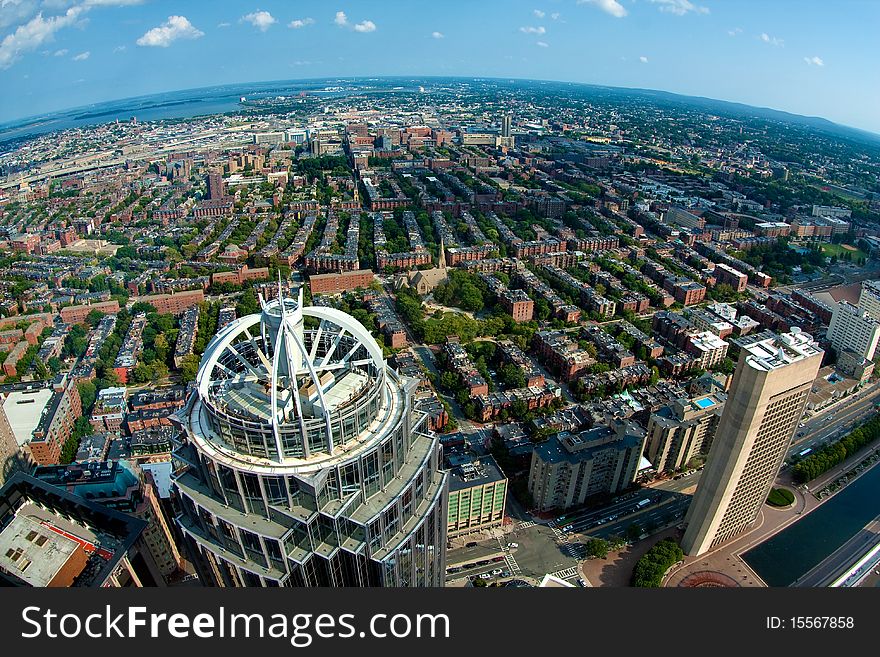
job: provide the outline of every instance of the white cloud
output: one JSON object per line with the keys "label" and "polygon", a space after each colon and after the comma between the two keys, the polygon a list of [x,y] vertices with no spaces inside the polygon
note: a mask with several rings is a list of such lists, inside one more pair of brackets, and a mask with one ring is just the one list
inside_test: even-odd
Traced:
{"label": "white cloud", "polygon": [[37,9],[37,4],[36,0],[0,0],[0,28],[19,23],[31,17]]}
{"label": "white cloud", "polygon": [[560,12],[552,12],[550,16],[553,21],[557,20],[560,18],[561,14]]}
{"label": "white cloud", "polygon": [[542,19],[546,16],[545,12],[541,10],[536,9],[532,11],[534,12],[533,13],[537,18]]}
{"label": "white cloud", "polygon": [[268,30],[270,26],[274,24],[278,21],[269,12],[261,10],[247,14],[241,17],[240,21],[252,23],[251,24],[255,27],[264,32]]}
{"label": "white cloud", "polygon": [[577,0],[577,4],[591,4],[597,7],[603,11],[617,18],[622,18],[628,15],[627,10],[616,0]]}
{"label": "white cloud", "polygon": [[549,47],[549,44],[543,41],[537,41],[536,44],[538,47],[547,48]]}
{"label": "white cloud", "polygon": [[519,28],[521,32],[528,34],[542,35],[546,33],[546,29],[542,26],[535,27],[531,26],[525,26]]}
{"label": "white cloud", "polygon": [[642,63],[648,63],[648,57],[644,56],[640,56],[638,60]]}
{"label": "white cloud", "polygon": [[218,23],[217,28],[227,28],[231,26],[231,23],[227,22],[220,22],[222,23]]}
{"label": "white cloud", "polygon": [[355,31],[362,33],[367,33],[374,32],[377,28],[376,24],[370,20],[364,20],[358,23],[354,24],[349,23],[347,15],[342,11],[337,11],[333,22],[338,26],[343,27],[349,27]]}
{"label": "white cloud", "polygon": [[727,32],[729,36],[734,37],[741,33],[742,33],[742,29],[738,27],[731,29]]}
{"label": "white cloud", "polygon": [[784,46],[784,40],[780,39],[776,37],[772,37],[766,33],[761,33],[759,36],[760,40],[771,45],[775,47]]}
{"label": "white cloud", "polygon": [[295,19],[291,21],[288,25],[288,27],[294,29],[299,29],[311,25],[315,23],[314,19],[308,17],[301,19]]}
{"label": "white cloud", "polygon": [[123,52],[127,49],[126,45],[119,45],[114,48],[112,52],[114,53]]}
{"label": "white cloud", "polygon": [[203,32],[194,27],[185,16],[169,16],[166,22],[160,26],[151,29],[136,41],[137,45],[151,47],[168,47],[175,41],[181,39],[195,39],[205,36]]}
{"label": "white cloud", "polygon": [[434,31],[431,35],[433,39],[441,39],[446,38],[444,34],[438,31]]}
{"label": "white cloud", "polygon": [[71,59],[74,61],[82,61],[87,60],[90,56],[90,51],[85,51],[76,55]]}
{"label": "white cloud", "polygon": [[80,5],[68,9],[64,14],[48,18],[43,18],[42,11],[26,23],[19,25],[15,31],[9,34],[0,41],[0,69],[6,69],[13,65],[23,54],[37,49],[44,43],[51,41],[57,31],[75,23],[84,10]]}
{"label": "white cloud", "polygon": [[56,57],[60,57],[64,56],[68,53],[68,49],[60,49],[56,51],[52,54]]}
{"label": "white cloud", "polygon": [[821,67],[824,66],[824,62],[821,58],[817,56],[811,57],[804,57],[804,61],[809,65],[813,65]]}
{"label": "white cloud", "polygon": [[689,0],[648,0],[653,4],[661,5],[657,8],[662,12],[670,13],[681,16],[691,12],[702,14],[708,14],[709,10],[707,7],[695,5]]}

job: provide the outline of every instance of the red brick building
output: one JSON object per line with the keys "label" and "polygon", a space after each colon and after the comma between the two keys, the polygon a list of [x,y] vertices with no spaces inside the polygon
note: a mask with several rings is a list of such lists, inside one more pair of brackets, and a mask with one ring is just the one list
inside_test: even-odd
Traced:
{"label": "red brick building", "polygon": [[103,314],[115,314],[119,312],[120,307],[116,300],[112,300],[85,305],[69,306],[61,309],[60,314],[63,321],[69,324],[83,324],[90,312],[97,311]]}
{"label": "red brick building", "polygon": [[374,279],[374,273],[369,269],[347,272],[312,275],[309,279],[310,288],[312,294],[335,294],[360,288],[368,288]]}
{"label": "red brick building", "polygon": [[156,311],[161,314],[180,314],[190,307],[200,304],[205,298],[204,291],[200,289],[167,294],[149,295],[138,298],[137,301],[144,302],[149,304],[156,308]]}

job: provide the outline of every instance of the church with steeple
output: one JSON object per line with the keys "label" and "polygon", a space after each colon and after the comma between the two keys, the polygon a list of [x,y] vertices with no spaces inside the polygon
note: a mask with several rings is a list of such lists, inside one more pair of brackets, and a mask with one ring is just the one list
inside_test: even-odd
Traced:
{"label": "church with steeple", "polygon": [[440,284],[448,281],[448,272],[446,267],[445,248],[443,240],[441,239],[439,254],[439,265],[429,269],[404,272],[395,277],[394,284],[395,289],[399,289],[403,287],[409,287],[421,296],[427,295],[431,292]]}

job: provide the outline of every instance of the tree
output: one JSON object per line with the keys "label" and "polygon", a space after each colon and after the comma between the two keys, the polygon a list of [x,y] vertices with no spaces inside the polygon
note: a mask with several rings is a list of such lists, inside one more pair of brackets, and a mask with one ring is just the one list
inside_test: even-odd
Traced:
{"label": "tree", "polygon": [[255,294],[251,288],[242,295],[236,307],[237,315],[240,317],[257,313],[260,311],[259,303]]}
{"label": "tree", "polygon": [[499,372],[499,377],[502,383],[511,388],[521,388],[526,386],[527,380],[521,368],[511,363],[503,365]]}
{"label": "tree", "polygon": [[609,541],[597,538],[592,538],[585,544],[587,557],[604,559],[607,557],[610,547]]}
{"label": "tree", "polygon": [[634,542],[638,541],[641,536],[644,532],[642,527],[636,522],[632,522],[629,526],[627,530],[627,537],[630,542]]}
{"label": "tree", "polygon": [[684,558],[683,552],[679,546],[674,540],[668,538],[658,542],[640,558],[635,567],[632,576],[631,585],[635,587],[660,587],[665,573],[676,563]]}
{"label": "tree", "polygon": [[88,313],[85,319],[85,321],[90,327],[94,327],[98,325],[104,316],[104,313],[97,310],[93,310]]}
{"label": "tree", "polygon": [[77,384],[77,388],[80,398],[83,415],[88,415],[91,411],[96,399],[97,390],[95,384],[89,381],[82,381]]}
{"label": "tree", "polygon": [[199,360],[197,356],[193,354],[188,354],[181,359],[181,364],[180,368],[182,380],[186,383],[194,381],[198,371],[199,365]]}

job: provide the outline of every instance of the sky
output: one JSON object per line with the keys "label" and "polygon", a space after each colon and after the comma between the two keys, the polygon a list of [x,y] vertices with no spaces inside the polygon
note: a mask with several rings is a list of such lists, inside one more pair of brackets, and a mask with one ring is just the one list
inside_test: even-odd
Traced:
{"label": "sky", "polygon": [[880,39],[880,0],[361,0],[0,0],[0,122],[105,101],[161,92],[240,82],[382,75],[491,77],[556,80],[655,89],[745,103],[827,119],[880,134]]}

